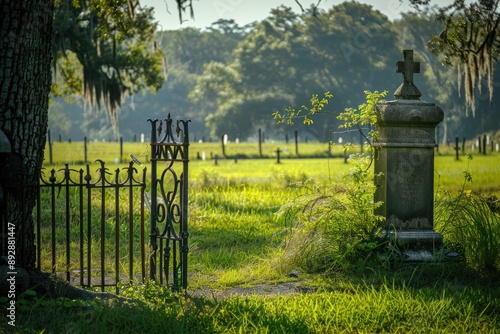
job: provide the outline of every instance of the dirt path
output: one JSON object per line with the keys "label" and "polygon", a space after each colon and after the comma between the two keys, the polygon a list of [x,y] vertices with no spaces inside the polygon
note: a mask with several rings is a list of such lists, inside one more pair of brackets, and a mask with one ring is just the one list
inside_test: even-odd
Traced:
{"label": "dirt path", "polygon": [[188,293],[194,297],[216,298],[218,300],[237,295],[240,296],[252,296],[250,295],[271,296],[296,294],[316,292],[316,288],[302,286],[297,282],[284,282],[286,283],[270,284],[259,284],[252,287],[236,287],[221,291],[211,290],[195,290]]}

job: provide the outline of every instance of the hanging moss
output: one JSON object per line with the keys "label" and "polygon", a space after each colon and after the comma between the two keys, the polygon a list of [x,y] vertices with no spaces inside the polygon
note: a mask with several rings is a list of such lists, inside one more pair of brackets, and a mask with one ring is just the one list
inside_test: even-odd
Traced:
{"label": "hanging moss", "polygon": [[458,70],[458,88],[460,92],[463,79],[466,104],[466,113],[472,110],[472,115],[475,116],[475,89],[482,91],[482,80],[486,78],[490,101],[493,96],[493,63],[496,59],[496,39],[500,21],[500,16],[497,10],[498,2],[485,4],[485,2],[473,3],[467,6],[462,4],[461,1],[456,1],[450,5],[443,7],[439,10],[438,19],[446,23],[443,31],[431,39],[428,45],[434,53],[440,55],[444,63],[456,65]]}
{"label": "hanging moss", "polygon": [[[77,95],[82,97],[86,108],[97,111],[106,111],[112,123],[115,134],[119,138],[118,117],[120,108],[127,96],[131,96],[141,90],[148,89],[155,91],[160,88],[164,80],[164,57],[161,51],[154,47],[154,35],[156,28],[152,8],[139,6],[139,0],[119,0],[112,3],[96,0],[60,0],[57,5],[54,20],[53,48],[54,62],[54,74],[60,73],[63,79],[54,81],[65,88],[53,89],[53,93]],[[74,66],[77,61],[81,66]]]}

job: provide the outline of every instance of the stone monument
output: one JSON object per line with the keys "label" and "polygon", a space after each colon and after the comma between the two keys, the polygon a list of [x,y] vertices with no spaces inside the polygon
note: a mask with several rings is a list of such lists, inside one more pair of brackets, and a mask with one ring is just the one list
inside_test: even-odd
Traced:
{"label": "stone monument", "polygon": [[413,50],[403,50],[404,60],[396,62],[396,72],[403,74],[403,81],[394,94],[396,100],[380,102],[376,107],[378,113],[376,128],[379,133],[375,145],[375,183],[377,187],[375,193],[375,200],[384,202],[376,213],[386,218],[385,236],[391,239],[408,261],[424,261],[433,259],[435,254],[442,246],[442,235],[433,231],[434,185],[434,150],[436,146],[435,137],[435,128],[443,120],[444,114],[441,108],[432,103],[420,101],[421,93],[413,82],[413,73],[420,73],[420,62],[413,62]]}

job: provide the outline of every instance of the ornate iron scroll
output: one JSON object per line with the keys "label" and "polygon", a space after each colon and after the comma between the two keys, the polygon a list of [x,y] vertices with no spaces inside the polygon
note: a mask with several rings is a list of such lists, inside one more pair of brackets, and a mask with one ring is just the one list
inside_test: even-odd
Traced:
{"label": "ornate iron scroll", "polygon": [[[175,128],[170,115],[164,120],[148,120],[151,124],[151,228],[150,240],[152,249],[150,260],[150,278],[155,281],[158,277],[161,285],[165,279],[167,285],[171,285],[174,290],[181,288],[187,289],[188,229],[188,175],[189,149],[188,126],[189,120],[177,120]],[[159,170],[160,165],[165,163],[163,170]]]}

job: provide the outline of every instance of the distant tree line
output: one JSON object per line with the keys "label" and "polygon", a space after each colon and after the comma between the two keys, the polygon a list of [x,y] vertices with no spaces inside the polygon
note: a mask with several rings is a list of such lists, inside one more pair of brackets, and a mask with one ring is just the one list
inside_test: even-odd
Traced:
{"label": "distant tree line", "polygon": [[[298,106],[308,104],[311,94],[329,91],[334,95],[328,108],[330,113],[338,113],[346,107],[355,107],[364,101],[364,90],[389,90],[389,99],[401,80],[401,76],[395,73],[395,61],[402,59],[402,49],[415,49],[415,60],[421,62],[421,74],[415,76],[415,82],[421,91],[423,100],[439,103],[445,112],[441,135],[444,141],[457,135],[470,137],[500,127],[500,118],[495,110],[500,97],[493,95],[490,100],[489,90],[474,88],[474,113],[470,113],[463,90],[457,83],[457,67],[443,65],[444,59],[435,55],[427,42],[443,30],[443,22],[435,19],[440,12],[435,8],[404,14],[400,19],[392,21],[371,6],[354,2],[344,2],[324,12],[316,8],[297,13],[287,6],[276,7],[265,20],[241,27],[232,20],[220,20],[205,29],[186,28],[181,30],[157,32],[156,43],[167,59],[168,75],[156,95],[149,93],[126,98],[118,115],[121,134],[126,138],[139,133],[149,133],[147,118],[163,118],[169,112],[175,117],[192,119],[191,131],[197,138],[216,139],[225,134],[244,140],[254,136],[258,128],[281,137],[286,130],[276,125],[271,116],[273,112],[291,105]],[[51,106],[49,113],[49,125],[53,134],[81,138],[85,135],[98,140],[113,137],[109,119],[100,114],[75,110],[83,108],[82,103],[71,106],[59,101]],[[337,119],[329,113],[317,116],[314,127],[295,126],[302,132],[309,132],[311,137],[324,141],[330,139],[332,131],[338,131]],[[496,76],[491,85],[496,86]]]}

